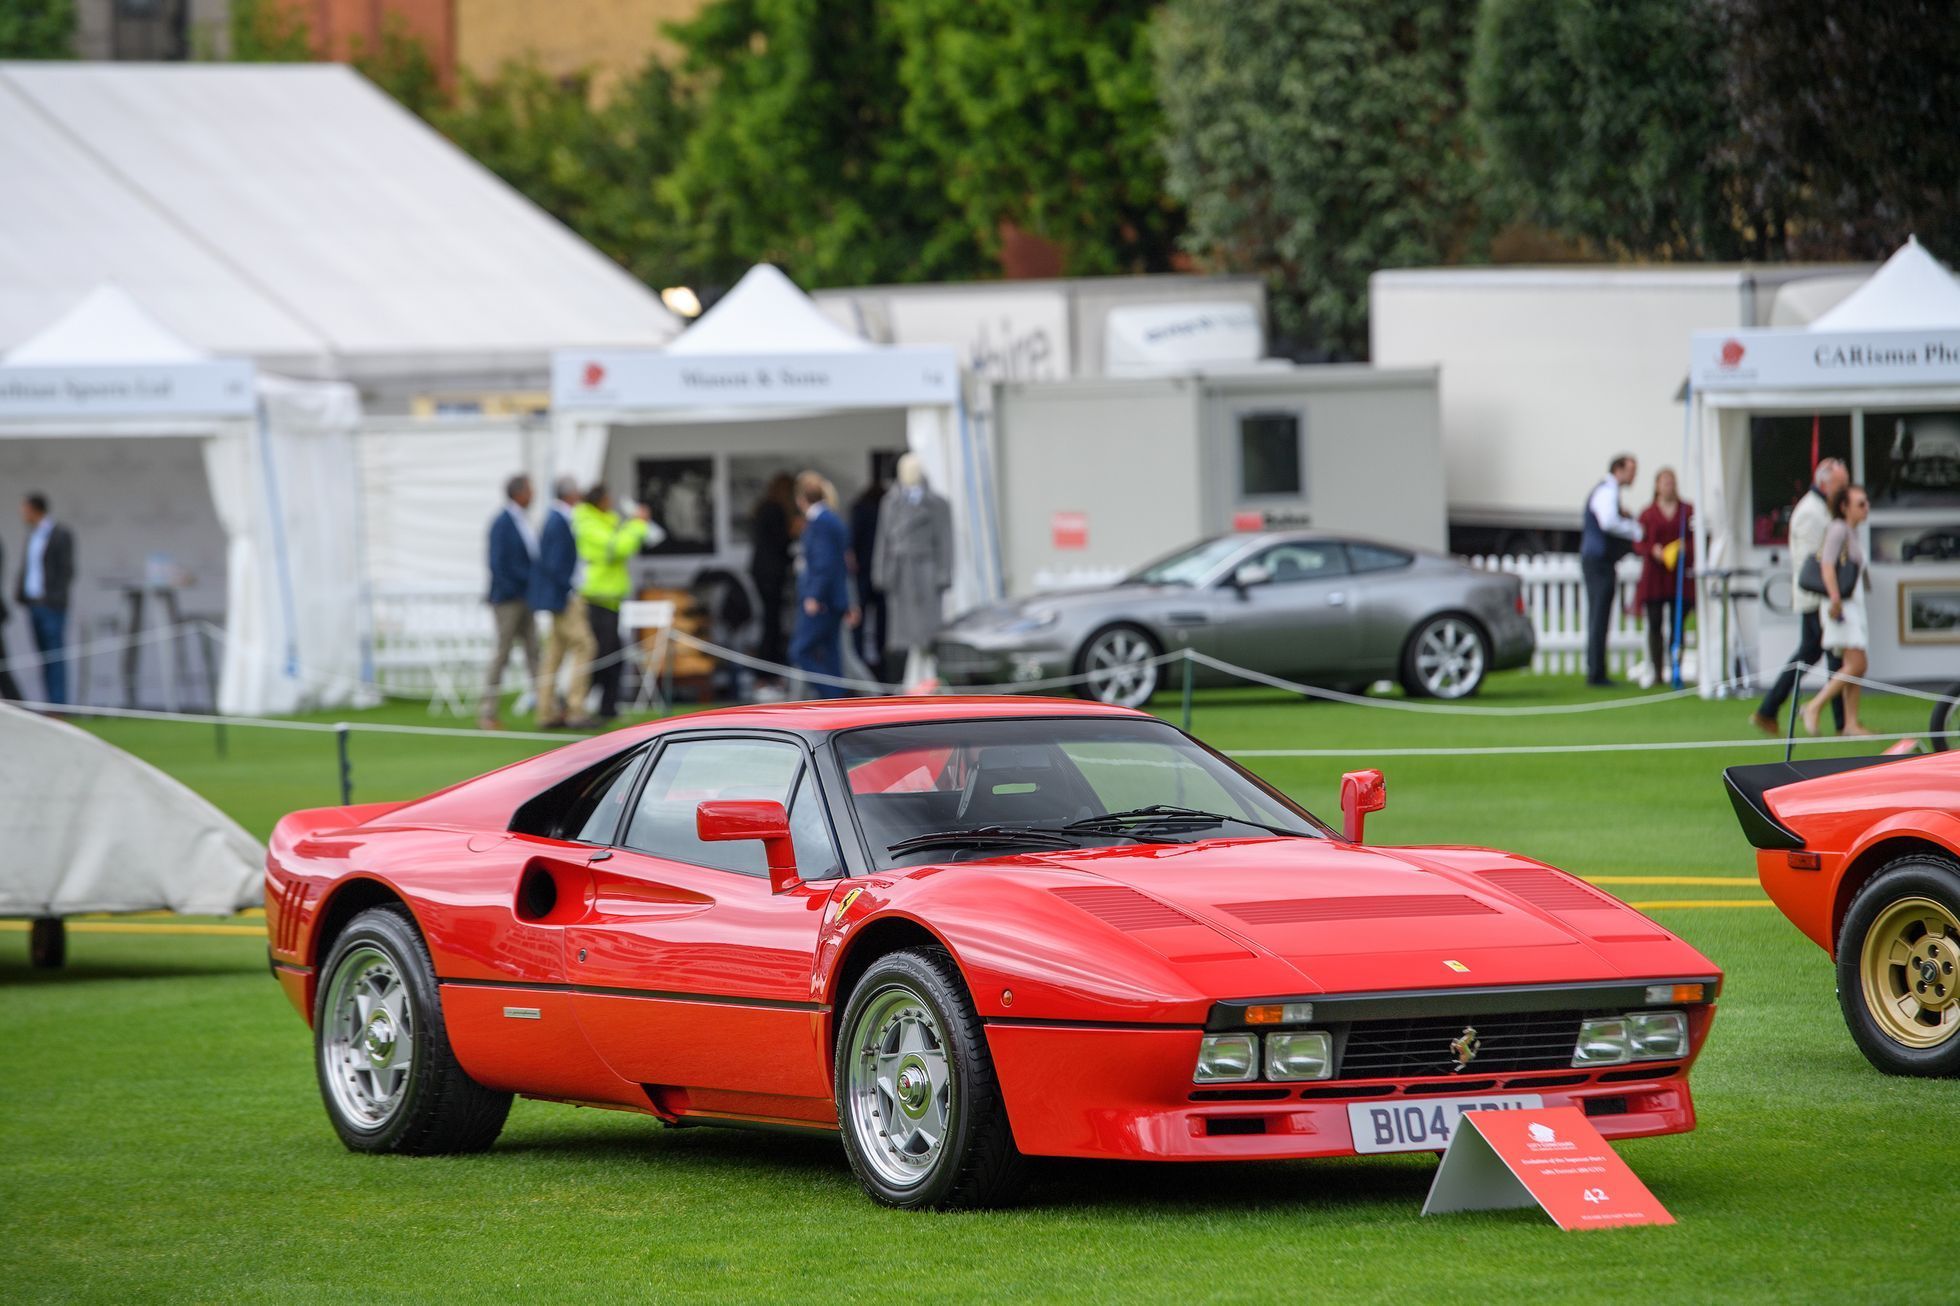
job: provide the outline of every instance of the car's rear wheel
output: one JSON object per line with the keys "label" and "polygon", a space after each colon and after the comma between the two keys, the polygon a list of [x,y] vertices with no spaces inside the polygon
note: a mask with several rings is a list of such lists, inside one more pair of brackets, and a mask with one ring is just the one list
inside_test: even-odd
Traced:
{"label": "car's rear wheel", "polygon": [[1076,688],[1080,696],[1113,705],[1131,708],[1143,707],[1155,693],[1161,680],[1161,665],[1156,661],[1161,651],[1150,635],[1139,627],[1122,623],[1097,631],[1084,645],[1076,660],[1076,673],[1087,678]]}
{"label": "car's rear wheel", "polygon": [[1490,661],[1489,643],[1478,623],[1463,614],[1447,613],[1428,618],[1411,636],[1404,652],[1401,680],[1405,691],[1413,697],[1432,697],[1446,700],[1461,699],[1477,693],[1485,677]]}
{"label": "car's rear wheel", "polygon": [[1855,1042],[1875,1067],[1890,1074],[1935,1077],[1960,1076],[1960,865],[1935,854],[1910,854],[1887,864],[1859,891],[1846,914],[1836,951],[1840,1003]]}
{"label": "car's rear wheel", "polygon": [[376,907],[357,915],[335,941],[323,970],[314,1012],[317,1075],[328,1114],[344,1143],[352,1150],[379,1153],[434,1154],[478,1151],[490,1146],[502,1129],[513,1095],[487,1089],[469,1077],[455,1059],[447,1039],[432,961],[411,917],[398,908]]}
{"label": "car's rear wheel", "polygon": [[990,1206],[1007,1201],[1021,1184],[1025,1164],[1013,1141],[980,1021],[949,954],[936,947],[893,953],[874,962],[855,987],[839,1025],[833,1082],[839,1123],[849,1163],[867,1193],[882,1204],[908,1209]]}

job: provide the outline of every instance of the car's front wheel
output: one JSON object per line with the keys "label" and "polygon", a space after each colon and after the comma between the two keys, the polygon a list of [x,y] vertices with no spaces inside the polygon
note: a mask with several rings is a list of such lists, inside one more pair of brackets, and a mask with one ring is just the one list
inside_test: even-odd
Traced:
{"label": "car's front wheel", "polygon": [[1888,863],[1859,891],[1846,914],[1836,950],[1840,1004],[1855,1042],[1874,1066],[1890,1074],[1933,1077],[1960,1077],[1960,865],[1936,854],[1910,854]]}
{"label": "car's front wheel", "polygon": [[875,961],[855,987],[838,1028],[834,1084],[839,1124],[850,1165],[867,1193],[882,1204],[908,1209],[991,1206],[1007,1201],[1021,1184],[1025,1163],[1014,1144],[980,1021],[949,954],[936,947],[894,953]]}
{"label": "car's front wheel", "polygon": [[448,1043],[432,960],[411,918],[401,908],[375,907],[357,915],[335,941],[322,972],[314,1013],[317,1074],[327,1111],[339,1136],[350,1150],[378,1153],[436,1154],[478,1151],[490,1146],[502,1129],[513,1095],[487,1089],[469,1077],[455,1059]]}
{"label": "car's front wheel", "polygon": [[1401,680],[1405,690],[1411,697],[1432,697],[1447,700],[1466,698],[1476,693],[1485,678],[1490,659],[1488,642],[1480,626],[1462,614],[1447,613],[1429,618],[1414,632],[1405,648]]}
{"label": "car's front wheel", "polygon": [[1121,707],[1140,708],[1155,694],[1160,681],[1160,665],[1157,660],[1160,651],[1151,636],[1140,628],[1125,624],[1111,626],[1097,632],[1083,647],[1076,660],[1076,673],[1084,677],[1077,690],[1082,697]]}

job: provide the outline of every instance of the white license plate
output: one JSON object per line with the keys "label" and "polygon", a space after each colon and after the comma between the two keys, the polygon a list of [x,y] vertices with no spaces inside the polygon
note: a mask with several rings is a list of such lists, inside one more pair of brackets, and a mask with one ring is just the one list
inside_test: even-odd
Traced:
{"label": "white license plate", "polygon": [[1376,1153],[1416,1151],[1439,1151],[1447,1147],[1464,1111],[1537,1109],[1543,1106],[1542,1096],[1534,1094],[1498,1094],[1475,1097],[1408,1099],[1349,1104],[1348,1111],[1355,1152]]}

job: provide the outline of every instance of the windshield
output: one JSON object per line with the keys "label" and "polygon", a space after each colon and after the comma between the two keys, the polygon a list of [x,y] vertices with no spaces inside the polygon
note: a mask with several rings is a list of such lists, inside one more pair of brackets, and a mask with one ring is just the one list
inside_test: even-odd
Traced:
{"label": "windshield", "polygon": [[1131,583],[1196,585],[1226,560],[1242,549],[1247,541],[1243,536],[1227,535],[1204,541],[1145,566],[1128,578]]}
{"label": "windshield", "polygon": [[1324,833],[1312,817],[1247,774],[1160,720],[1079,717],[950,722],[865,729],[840,734],[834,745],[873,858],[882,869],[1046,849],[1104,846],[1117,843],[1178,843],[1207,838],[1319,837]]}

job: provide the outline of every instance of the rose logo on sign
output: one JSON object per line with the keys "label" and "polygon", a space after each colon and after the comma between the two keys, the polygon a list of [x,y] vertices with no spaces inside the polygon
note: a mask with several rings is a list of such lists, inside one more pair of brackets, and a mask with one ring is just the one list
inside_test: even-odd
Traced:
{"label": "rose logo on sign", "polygon": [[1741,342],[1730,338],[1722,344],[1719,355],[1721,366],[1727,369],[1732,369],[1740,365],[1745,355],[1745,348]]}
{"label": "rose logo on sign", "polygon": [[597,387],[604,379],[606,372],[604,366],[596,361],[586,363],[582,375],[582,384],[587,388]]}

